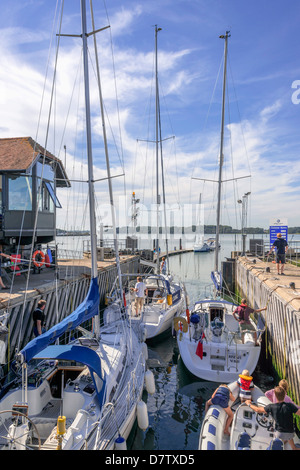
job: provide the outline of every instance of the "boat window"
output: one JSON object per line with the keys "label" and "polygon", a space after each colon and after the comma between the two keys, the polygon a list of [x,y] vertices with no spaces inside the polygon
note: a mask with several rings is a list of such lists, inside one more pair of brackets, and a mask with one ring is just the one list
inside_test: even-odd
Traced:
{"label": "boat window", "polygon": [[223,314],[224,312],[222,308],[211,308],[210,311],[210,318],[212,322],[215,318],[219,318],[222,322],[223,320]]}

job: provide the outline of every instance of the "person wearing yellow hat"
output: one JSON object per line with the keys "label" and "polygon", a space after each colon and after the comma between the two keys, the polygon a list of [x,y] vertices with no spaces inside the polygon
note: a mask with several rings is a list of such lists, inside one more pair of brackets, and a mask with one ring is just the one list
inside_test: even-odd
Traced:
{"label": "person wearing yellow hat", "polygon": [[242,403],[252,398],[252,390],[254,389],[253,378],[254,377],[250,376],[249,371],[245,369],[239,376],[239,379],[237,380],[237,384],[239,387],[239,395],[241,402]]}
{"label": "person wearing yellow hat", "polygon": [[[284,275],[285,255],[288,248],[288,246],[287,241],[283,238],[281,233],[277,233],[277,238],[274,242],[268,254],[269,255],[271,254],[274,248],[276,248],[277,249],[276,254],[276,259],[277,269],[278,275]],[[280,267],[280,263],[281,265],[281,270]]]}

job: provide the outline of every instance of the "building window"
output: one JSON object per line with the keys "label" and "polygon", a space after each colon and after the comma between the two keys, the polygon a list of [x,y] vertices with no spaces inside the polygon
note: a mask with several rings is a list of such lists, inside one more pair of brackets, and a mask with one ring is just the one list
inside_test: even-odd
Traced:
{"label": "building window", "polygon": [[10,176],[8,179],[8,210],[25,210],[29,211],[32,210],[32,178],[28,176],[22,176],[16,177]]}
{"label": "building window", "polygon": [[[60,208],[62,207],[58,199],[50,182],[46,181],[42,181],[42,185],[40,194],[40,196],[38,192],[39,204],[39,211],[48,212],[54,212],[54,206]],[[40,181],[40,179],[37,180]]]}

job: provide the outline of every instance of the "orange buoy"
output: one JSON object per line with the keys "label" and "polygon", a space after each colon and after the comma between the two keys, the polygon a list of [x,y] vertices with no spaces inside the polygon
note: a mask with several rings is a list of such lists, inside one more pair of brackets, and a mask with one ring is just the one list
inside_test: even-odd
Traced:
{"label": "orange buoy", "polygon": [[44,253],[40,250],[36,250],[33,255],[33,264],[37,267],[39,268],[43,266],[45,262],[45,257]]}

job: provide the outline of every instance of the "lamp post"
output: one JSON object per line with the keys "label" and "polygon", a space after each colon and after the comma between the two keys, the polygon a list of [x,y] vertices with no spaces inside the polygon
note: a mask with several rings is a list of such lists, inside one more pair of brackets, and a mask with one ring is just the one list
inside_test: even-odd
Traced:
{"label": "lamp post", "polygon": [[242,256],[245,256],[246,248],[246,234],[245,230],[247,225],[247,217],[248,201],[248,197],[251,193],[252,192],[248,192],[243,195],[242,199],[239,199],[237,202],[242,205]]}

